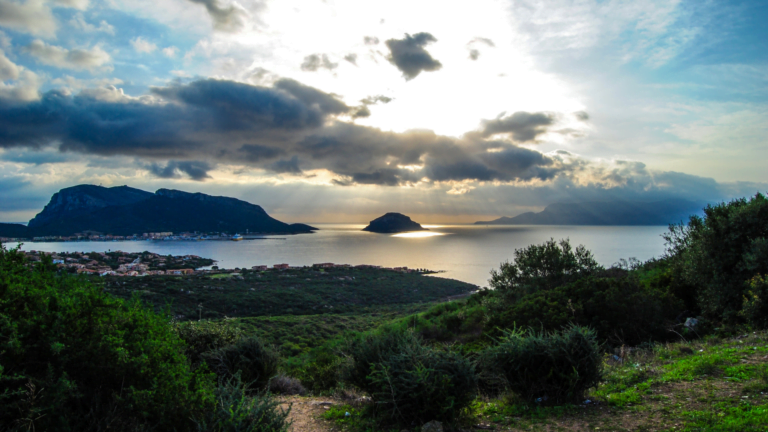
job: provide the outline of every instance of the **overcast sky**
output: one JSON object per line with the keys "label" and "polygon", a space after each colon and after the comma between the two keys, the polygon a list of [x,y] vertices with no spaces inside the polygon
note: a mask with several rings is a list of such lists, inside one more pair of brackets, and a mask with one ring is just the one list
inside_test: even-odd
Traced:
{"label": "overcast sky", "polygon": [[553,202],[625,200],[646,201],[674,198],[711,202],[768,191],[768,1],[702,1],[524,0],[456,2],[437,1],[281,0],[0,0],[0,222],[26,221],[39,212],[56,190],[79,184],[126,185],[152,191],[162,187],[237,197],[263,206],[271,215],[288,222],[365,222],[388,211],[404,212],[420,222],[467,222],[540,209]]}

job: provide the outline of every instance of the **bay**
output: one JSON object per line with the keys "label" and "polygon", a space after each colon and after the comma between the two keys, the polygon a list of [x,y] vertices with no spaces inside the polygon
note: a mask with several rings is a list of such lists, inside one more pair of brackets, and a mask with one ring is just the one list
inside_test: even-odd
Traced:
{"label": "bay", "polygon": [[465,225],[423,225],[430,230],[424,233],[378,234],[361,231],[365,225],[347,224],[310,224],[320,229],[316,233],[288,236],[266,236],[262,239],[239,241],[134,241],[108,242],[31,242],[23,245],[22,249],[52,252],[83,252],[117,250],[128,252],[149,251],[165,255],[184,255],[191,254],[214,259],[221,268],[249,268],[255,265],[269,265],[287,263],[293,266],[301,266],[324,262],[355,265],[366,264],[394,267],[422,268],[446,271],[437,275],[455,279],[486,287],[491,269],[498,268],[499,264],[514,257],[514,250],[533,244],[540,244],[551,238],[558,239],[569,238],[574,247],[581,244],[591,250],[600,264],[610,266],[621,258],[634,257],[643,261],[653,257],[658,257],[664,252],[664,241],[660,235],[667,231],[667,226],[487,226]]}

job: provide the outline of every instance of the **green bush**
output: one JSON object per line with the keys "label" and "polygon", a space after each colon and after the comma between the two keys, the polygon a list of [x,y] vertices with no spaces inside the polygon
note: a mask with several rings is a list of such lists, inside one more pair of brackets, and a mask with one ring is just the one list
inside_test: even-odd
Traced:
{"label": "green bush", "polygon": [[235,343],[240,338],[242,333],[238,328],[223,321],[213,321],[206,320],[202,321],[189,321],[175,324],[174,328],[179,337],[186,343],[185,353],[195,365],[201,362],[203,354]]}
{"label": "green bush", "polygon": [[670,294],[644,287],[633,277],[626,276],[618,278],[589,277],[548,291],[540,291],[523,297],[517,302],[492,315],[488,324],[489,329],[520,327],[531,327],[551,331],[561,329],[571,323],[594,328],[600,341],[606,341],[612,345],[637,345],[645,342],[666,340],[675,335],[667,330],[667,326],[683,308],[682,302]]}
{"label": "green bush", "polygon": [[593,255],[582,244],[573,250],[568,239],[562,240],[558,243],[553,238],[541,245],[533,245],[514,251],[515,258],[513,263],[508,262],[502,263],[498,271],[492,270],[489,285],[495,289],[514,299],[541,290],[549,290],[586,276],[594,274],[603,268],[595,261]]}
{"label": "green bush", "polygon": [[667,244],[667,255],[674,260],[676,269],[681,272],[687,283],[700,287],[698,299],[702,311],[707,318],[729,322],[739,322],[746,282],[759,274],[768,274],[768,199],[760,193],[748,200],[743,198],[704,208],[704,217],[691,216],[688,225],[672,225],[665,237]]}
{"label": "green bush", "polygon": [[481,353],[478,360],[485,387],[501,386],[509,389],[529,402],[548,403],[576,402],[580,400],[588,389],[596,387],[602,378],[602,355],[594,331],[584,327],[572,326],[560,332],[538,332],[515,329],[505,332],[505,336],[497,344]]}
{"label": "green bush", "polygon": [[379,332],[363,336],[351,344],[350,353],[353,363],[348,380],[369,394],[373,400],[375,415],[386,423],[396,423],[402,425],[421,424],[434,420],[451,422],[456,420],[463,410],[469,406],[476,396],[477,377],[473,363],[458,353],[436,349],[423,345],[420,339],[410,332]]}
{"label": "green bush", "polygon": [[314,349],[298,359],[291,359],[285,366],[286,372],[300,380],[303,386],[317,394],[330,391],[338,386],[340,381],[340,373],[345,362],[343,358],[336,353],[333,347],[323,346]]}
{"label": "green bush", "polygon": [[270,379],[277,375],[279,360],[277,353],[263,344],[260,340],[254,337],[240,339],[231,345],[206,353],[202,355],[209,367],[222,379],[229,379],[233,377],[239,372],[241,378],[249,390],[264,390],[268,385]]}
{"label": "green bush", "polygon": [[764,329],[768,328],[768,278],[758,275],[751,279],[748,283],[748,287],[743,300],[743,306],[741,314],[748,322],[752,327],[759,329]]}
{"label": "green bush", "polygon": [[206,412],[202,418],[197,420],[197,431],[202,432],[286,432],[291,424],[287,419],[290,409],[286,410],[279,409],[279,403],[268,393],[264,393],[250,396],[246,388],[240,379],[240,374],[236,373],[232,378],[222,381],[216,392],[216,399],[215,408]]}
{"label": "green bush", "polygon": [[184,343],[174,332],[167,319],[146,308],[137,300],[125,302],[113,297],[79,277],[58,274],[49,257],[32,267],[19,251],[0,248],[0,378],[0,424],[24,430],[68,431],[104,430],[108,425],[113,430],[140,430],[149,425],[161,430],[186,429],[192,426],[190,418],[207,408],[212,401],[214,384],[213,376],[192,371],[184,354]]}

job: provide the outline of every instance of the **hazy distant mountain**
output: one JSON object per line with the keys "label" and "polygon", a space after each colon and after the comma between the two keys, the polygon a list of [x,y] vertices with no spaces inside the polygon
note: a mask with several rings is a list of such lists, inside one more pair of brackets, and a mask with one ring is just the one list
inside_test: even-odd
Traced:
{"label": "hazy distant mountain", "polygon": [[475,222],[479,225],[665,225],[682,221],[687,222],[690,215],[699,214],[706,204],[680,200],[665,200],[651,203],[613,201],[611,202],[568,203],[551,204],[540,212],[526,212],[514,217],[502,217],[496,220]]}
{"label": "hazy distant mountain", "polygon": [[377,233],[398,233],[403,232],[427,230],[417,223],[413,221],[409,217],[399,213],[388,213],[380,217],[371,221],[367,227],[362,230]]}
{"label": "hazy distant mountain", "polygon": [[47,235],[71,235],[78,232],[91,231],[116,235],[127,235],[148,232],[172,232],[195,231],[203,232],[278,233],[291,234],[312,232],[315,228],[302,224],[286,224],[271,217],[259,206],[233,198],[212,196],[200,193],[190,193],[160,188],[155,194],[126,186],[106,188],[100,186],[82,185],[62,190],[53,196],[50,203],[29,224],[28,235],[40,236]]}

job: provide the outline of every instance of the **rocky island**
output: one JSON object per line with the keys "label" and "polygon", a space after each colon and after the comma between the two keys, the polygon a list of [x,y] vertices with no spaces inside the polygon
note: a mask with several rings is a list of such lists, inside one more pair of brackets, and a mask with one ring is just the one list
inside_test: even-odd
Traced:
{"label": "rocky island", "polygon": [[427,229],[422,227],[419,223],[412,221],[410,217],[404,215],[399,213],[388,213],[370,222],[368,226],[362,230],[377,233],[397,233],[413,231],[422,231]]}

